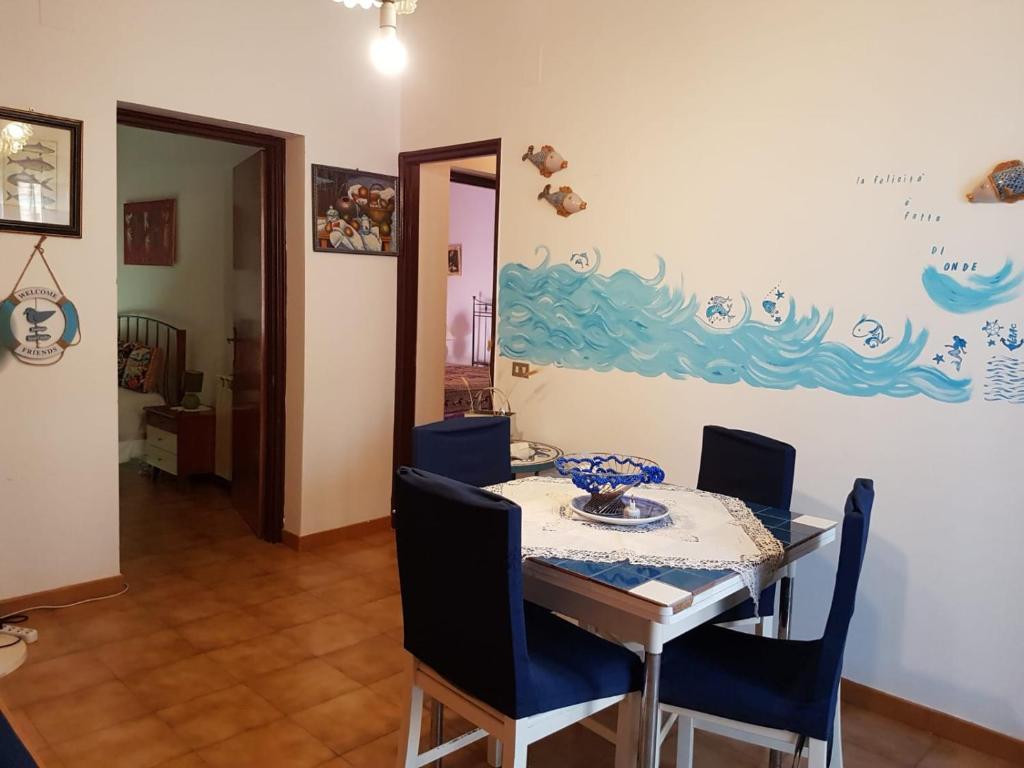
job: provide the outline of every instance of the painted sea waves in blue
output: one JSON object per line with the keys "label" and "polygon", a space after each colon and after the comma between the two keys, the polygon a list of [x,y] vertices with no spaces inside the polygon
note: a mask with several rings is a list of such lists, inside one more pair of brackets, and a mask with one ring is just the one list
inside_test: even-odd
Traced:
{"label": "painted sea waves in blue", "polygon": [[1013,262],[1007,259],[1006,265],[993,275],[968,274],[964,283],[959,282],[951,273],[940,272],[935,266],[927,266],[922,275],[922,282],[927,293],[934,303],[946,311],[962,314],[983,310],[1012,300],[1021,294],[1021,288],[1024,283],[1024,272],[1019,271],[1013,275]]}
{"label": "painted sea waves in blue", "polygon": [[985,399],[992,401],[1002,400],[1017,403],[1024,403],[1024,361],[1007,356],[992,356],[987,365],[987,379],[985,385]]}
{"label": "painted sea waves in blue", "polygon": [[593,266],[582,272],[567,264],[551,264],[547,258],[537,268],[509,262],[500,271],[499,344],[502,355],[539,364],[602,371],[617,369],[649,376],[694,377],[725,385],[742,381],[754,386],[779,389],[822,388],[846,395],[907,397],[920,394],[945,402],[962,402],[970,399],[970,379],[954,379],[934,367],[916,364],[928,338],[925,330],[915,335],[908,319],[901,340],[882,355],[867,357],[842,344],[825,340],[833,319],[831,310],[823,316],[814,306],[807,315],[799,316],[791,298],[787,318],[780,323],[766,324],[750,319],[750,303],[745,296],[742,320],[731,328],[711,328],[699,318],[697,298],[665,284],[665,262],[659,256],[657,273],[649,279],[629,269],[602,276],[599,255]]}

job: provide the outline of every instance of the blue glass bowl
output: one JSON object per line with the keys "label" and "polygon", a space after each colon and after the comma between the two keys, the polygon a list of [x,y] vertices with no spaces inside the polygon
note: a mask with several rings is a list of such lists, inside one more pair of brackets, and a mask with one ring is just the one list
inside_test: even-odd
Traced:
{"label": "blue glass bowl", "polygon": [[654,484],[664,482],[665,472],[653,461],[640,457],[625,455],[593,453],[567,454],[555,460],[555,465],[560,474],[570,477],[575,486],[592,494],[587,511],[599,514],[607,514],[613,512],[623,504],[621,496],[628,490],[642,484]]}

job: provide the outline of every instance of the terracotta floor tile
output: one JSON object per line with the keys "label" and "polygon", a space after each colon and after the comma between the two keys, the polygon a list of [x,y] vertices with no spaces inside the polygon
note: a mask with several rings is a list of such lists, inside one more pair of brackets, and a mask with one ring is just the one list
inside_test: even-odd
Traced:
{"label": "terracotta floor tile", "polygon": [[203,695],[230,687],[237,681],[214,661],[204,655],[191,657],[166,665],[132,675],[125,679],[126,685],[152,709],[161,709],[197,698]]}
{"label": "terracotta floor tile", "polygon": [[197,649],[205,651],[223,647],[271,633],[272,629],[241,610],[236,610],[181,625],[176,629],[186,640]]}
{"label": "terracotta floor tile", "polygon": [[376,577],[371,574],[347,579],[327,587],[311,591],[313,595],[341,611],[389,596],[397,594],[399,590],[388,578]]}
{"label": "terracotta floor tile", "polygon": [[101,645],[95,649],[95,654],[121,679],[141,671],[161,666],[196,655],[196,650],[174,629],[164,629],[153,634]]}
{"label": "terracotta floor tile", "polygon": [[323,656],[323,660],[340,670],[353,679],[364,685],[368,685],[405,670],[409,663],[410,657],[399,642],[385,635],[379,635]]}
{"label": "terracotta floor tile", "polygon": [[214,592],[219,598],[239,607],[245,607],[268,602],[275,599],[297,594],[305,590],[292,580],[293,573],[289,573],[286,577],[279,574],[270,574],[229,582],[212,588]]}
{"label": "terracotta floor tile", "polygon": [[346,566],[330,560],[321,559],[319,563],[312,565],[305,565],[301,567],[287,572],[287,578],[302,589],[308,591],[328,589],[360,574],[362,570],[355,566]]}
{"label": "terracotta floor tile", "polygon": [[293,665],[312,656],[306,648],[296,643],[294,639],[279,633],[261,637],[209,652],[209,656],[240,681]]}
{"label": "terracotta floor tile", "polygon": [[68,625],[68,629],[88,646],[93,646],[152,634],[165,628],[164,623],[145,609],[137,608],[106,615],[96,615],[91,618]]}
{"label": "terracotta floor tile", "polygon": [[394,564],[396,560],[396,550],[394,545],[389,545],[367,548],[363,544],[346,553],[329,555],[333,559],[342,564],[351,565],[361,568],[365,572],[378,570]]}
{"label": "terracotta floor tile", "polygon": [[189,753],[178,758],[174,758],[169,761],[160,764],[154,768],[209,768],[208,764],[204,762],[200,756],[196,753]]}
{"label": "terracotta floor tile", "polygon": [[193,700],[158,711],[157,716],[166,723],[193,749],[199,749],[229,738],[249,729],[269,723],[282,717],[281,713],[264,699],[244,685],[238,685],[231,688],[205,695]]}
{"label": "terracotta floor tile", "polygon": [[397,729],[399,724],[399,706],[365,687],[290,716],[293,720],[333,749],[337,754],[343,754]]}
{"label": "terracotta floor tile", "polygon": [[[323,764],[317,768],[355,768],[350,764],[341,757],[337,757]],[[385,764],[390,766],[392,763]]]}
{"label": "terracotta floor tile", "polygon": [[958,745],[944,739],[940,739],[918,765],[917,768],[1013,768],[1013,763]]}
{"label": "terracotta floor tile", "polygon": [[356,644],[377,634],[377,630],[351,615],[343,613],[336,613],[313,621],[284,630],[281,634],[291,639],[314,655],[323,655]]}
{"label": "terracotta floor tile", "polygon": [[50,747],[45,738],[31,719],[26,710],[5,711],[4,714],[7,718],[10,725],[15,731],[24,744],[34,753]]}
{"label": "terracotta floor tile", "polygon": [[265,766],[269,768],[313,768],[333,758],[331,750],[303,729],[288,721],[279,721],[245,732],[223,742],[201,750],[200,755],[211,768],[233,768]]}
{"label": "terracotta floor tile", "polygon": [[308,594],[302,594],[295,596],[279,598],[247,609],[253,616],[275,628],[282,629],[306,623],[334,612],[333,608]]}
{"label": "terracotta floor tile", "polygon": [[370,689],[400,706],[405,700],[409,683],[409,674],[405,671],[400,672],[373,683],[368,686]]}
{"label": "terracotta floor tile", "polygon": [[203,588],[201,584],[182,575],[175,573],[169,573],[164,575],[150,577],[143,579],[134,579],[130,581],[131,593],[138,604],[145,606],[165,602],[185,593],[194,592]]}
{"label": "terracotta floor tile", "polygon": [[181,572],[187,577],[203,584],[208,587],[212,587],[227,582],[266,574],[266,570],[250,559],[230,559],[225,561],[202,566],[181,568]]}
{"label": "terracotta floor tile", "polygon": [[845,742],[855,742],[860,746],[875,754],[904,766],[916,766],[934,745],[937,739],[932,735],[853,706],[844,706],[842,710],[842,730]]}
{"label": "terracotta floor tile", "polygon": [[14,709],[39,701],[56,697],[113,679],[113,674],[92,651],[82,651],[39,662],[33,661],[31,655],[23,668],[16,674],[4,679],[2,685],[4,699]]}
{"label": "terracotta floor tile", "polygon": [[56,745],[55,749],[68,768],[152,768],[171,759],[188,753],[188,746],[178,738],[169,727],[157,718],[151,716],[119,724],[85,736]]}
{"label": "terracotta floor tile", "polygon": [[361,687],[358,683],[337,669],[318,659],[312,659],[250,680],[248,684],[251,688],[280,710],[288,714],[304,710]]}
{"label": "terracotta floor tile", "polygon": [[398,749],[398,732],[392,732],[353,750],[343,754],[343,758],[354,768],[379,768],[383,766],[390,766],[394,763]]}
{"label": "terracotta floor tile", "polygon": [[162,602],[154,604],[149,607],[150,611],[169,626],[176,626],[207,617],[233,610],[235,606],[221,599],[209,589],[202,588],[197,590],[186,592]]}
{"label": "terracotta floor tile", "polygon": [[380,632],[400,628],[402,624],[401,600],[400,595],[393,595],[349,609],[349,613],[373,627]]}
{"label": "terracotta floor tile", "polygon": [[43,737],[52,745],[115,725],[124,721],[139,718],[150,711],[119,679],[106,682],[55,698],[36,703],[26,708],[26,712]]}

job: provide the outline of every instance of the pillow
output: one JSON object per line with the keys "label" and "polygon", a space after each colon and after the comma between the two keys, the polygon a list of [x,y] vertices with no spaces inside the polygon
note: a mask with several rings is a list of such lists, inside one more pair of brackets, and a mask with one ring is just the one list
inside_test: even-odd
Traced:
{"label": "pillow", "polygon": [[119,386],[124,378],[124,372],[126,364],[131,353],[138,345],[136,342],[126,341],[118,341],[117,348],[117,379]]}
{"label": "pillow", "polygon": [[140,392],[152,392],[157,390],[163,359],[163,351],[159,348],[153,348],[142,345],[136,344],[129,354],[124,368],[121,380],[121,386],[127,389]]}

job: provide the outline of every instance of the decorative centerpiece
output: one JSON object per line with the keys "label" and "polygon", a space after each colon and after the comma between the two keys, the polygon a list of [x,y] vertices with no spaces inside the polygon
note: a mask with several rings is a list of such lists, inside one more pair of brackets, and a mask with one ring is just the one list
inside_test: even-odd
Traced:
{"label": "decorative centerpiece", "polygon": [[583,506],[583,512],[604,517],[627,518],[627,508],[622,496],[628,490],[642,484],[656,484],[664,481],[665,473],[657,464],[647,459],[633,456],[612,454],[583,453],[566,455],[556,459],[555,465],[562,476],[569,476],[575,486],[590,493],[590,498]]}

